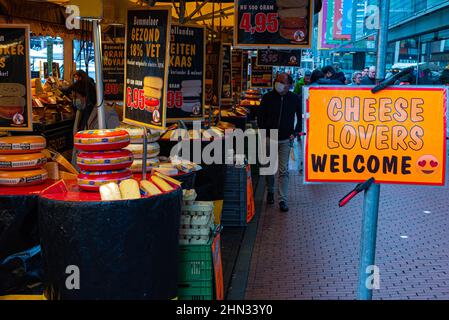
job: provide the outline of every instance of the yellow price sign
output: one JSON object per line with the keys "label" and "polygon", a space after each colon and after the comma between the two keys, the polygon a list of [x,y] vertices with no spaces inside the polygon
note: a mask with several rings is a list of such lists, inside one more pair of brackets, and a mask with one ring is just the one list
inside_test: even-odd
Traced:
{"label": "yellow price sign", "polygon": [[446,163],[446,87],[421,87],[413,86],[389,88],[376,94],[371,93],[371,88],[363,87],[342,87],[311,87],[305,90],[306,121],[305,182],[362,182],[374,176],[377,183],[413,184],[418,185],[436,185],[440,186],[445,184]]}

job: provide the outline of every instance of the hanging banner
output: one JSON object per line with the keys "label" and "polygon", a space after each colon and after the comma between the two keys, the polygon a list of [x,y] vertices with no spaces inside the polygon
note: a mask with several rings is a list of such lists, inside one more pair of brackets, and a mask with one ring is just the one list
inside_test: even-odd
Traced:
{"label": "hanging banner", "polygon": [[123,99],[124,85],[124,60],[125,48],[124,44],[120,43],[112,44],[114,43],[102,43],[103,65],[104,100],[109,101],[118,101]]}
{"label": "hanging banner", "polygon": [[243,51],[238,49],[233,49],[232,52],[232,88],[233,94],[239,98],[241,96],[243,84]]}
{"label": "hanging banner", "polygon": [[273,85],[273,69],[272,67],[262,66],[258,66],[257,63],[257,58],[252,56],[251,61],[251,75],[250,79],[251,85],[250,83],[251,88],[266,88],[271,89]]}
{"label": "hanging banner", "polygon": [[342,17],[342,34],[348,36],[350,40],[352,33],[352,12],[353,0],[340,0],[343,2],[342,7],[343,16]]}
{"label": "hanging banner", "polygon": [[447,87],[426,87],[420,86],[392,87],[374,95],[369,88],[333,87],[307,87],[304,95],[307,108],[305,159],[305,182],[363,182],[374,176],[377,183],[390,183],[441,186],[445,184],[446,166],[446,101]]}
{"label": "hanging banner", "polygon": [[221,42],[214,42],[206,44],[206,98],[206,104],[211,105],[218,106],[218,98],[220,94],[221,89],[220,85],[221,67],[220,61],[221,47]]}
{"label": "hanging banner", "polygon": [[310,48],[313,26],[313,0],[267,0],[263,1],[253,0],[235,0],[235,9],[234,43],[236,47],[283,47]]}
{"label": "hanging banner", "polygon": [[265,50],[257,50],[257,64],[260,66],[281,66],[300,67],[301,63],[301,58],[302,54],[301,50],[274,50],[269,49]]}
{"label": "hanging banner", "polygon": [[158,129],[166,128],[167,87],[169,60],[169,48],[168,44],[170,39],[171,13],[171,7],[154,7],[154,8],[132,9],[128,10],[126,28],[126,49],[125,54],[126,60],[125,73],[126,85],[125,96],[126,106],[124,110],[124,123]]}
{"label": "hanging banner", "polygon": [[28,25],[0,25],[0,130],[9,131],[32,131],[32,116],[30,68],[29,63],[29,50],[30,46],[29,35],[30,30]]}
{"label": "hanging banner", "polygon": [[225,104],[232,103],[233,94],[232,89],[232,59],[231,50],[232,44],[222,44],[222,73],[221,71],[222,77],[222,91],[221,95],[222,99],[221,101]]}
{"label": "hanging banner", "polygon": [[333,29],[333,39],[338,40],[350,40],[350,34],[344,34],[343,31],[343,25],[345,19],[346,21],[347,11],[345,14],[343,6],[344,4],[344,0],[334,0],[334,8]]}
{"label": "hanging banner", "polygon": [[170,56],[170,62],[168,83],[167,106],[167,121],[172,122],[181,120],[186,121],[200,120],[204,119],[205,95],[205,47],[206,39],[205,28],[201,26],[185,25],[172,25],[171,29]]}

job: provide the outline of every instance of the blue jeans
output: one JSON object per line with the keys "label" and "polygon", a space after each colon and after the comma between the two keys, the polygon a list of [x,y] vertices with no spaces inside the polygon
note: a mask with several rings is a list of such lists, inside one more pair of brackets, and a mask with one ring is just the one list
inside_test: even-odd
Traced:
{"label": "blue jeans", "polygon": [[[289,162],[291,149],[293,146],[294,140],[287,139],[289,140],[283,140],[278,142],[278,168],[279,184],[278,193],[279,197],[279,201],[283,201],[287,204],[288,197],[289,175]],[[275,193],[275,179],[274,174],[270,176],[266,176],[267,191],[271,193]]]}

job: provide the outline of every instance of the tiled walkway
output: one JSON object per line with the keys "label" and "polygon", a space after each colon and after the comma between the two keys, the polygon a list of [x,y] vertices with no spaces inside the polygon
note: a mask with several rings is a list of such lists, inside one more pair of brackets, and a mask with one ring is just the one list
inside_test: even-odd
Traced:
{"label": "tiled walkway", "polygon": [[[338,208],[338,200],[350,190],[354,185],[324,185],[304,186],[300,175],[292,170],[290,182],[290,212],[280,213],[277,206],[264,207],[259,223],[258,231],[253,253],[245,299],[355,299],[356,296],[363,195],[361,194],[344,208]],[[374,292],[374,299],[449,299],[449,188],[397,186],[382,185],[381,190],[376,257],[376,264],[380,269],[380,289]]]}

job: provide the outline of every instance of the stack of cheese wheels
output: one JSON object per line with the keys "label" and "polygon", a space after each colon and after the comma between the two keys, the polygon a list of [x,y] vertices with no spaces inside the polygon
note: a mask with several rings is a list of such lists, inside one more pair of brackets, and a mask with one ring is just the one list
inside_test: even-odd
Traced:
{"label": "stack of cheese wheels", "polygon": [[[132,172],[137,173],[142,172],[144,146],[143,145],[143,129],[139,128],[130,128],[126,127],[128,128],[124,128],[129,134],[131,138],[131,144],[124,148],[128,150],[134,155],[134,161],[131,167]],[[160,137],[160,133],[153,133],[148,135],[147,143],[147,159],[146,163],[148,170],[158,166],[159,162],[158,156],[160,151],[160,147],[158,141]]]}
{"label": "stack of cheese wheels", "polygon": [[90,130],[78,132],[75,136],[74,146],[80,151],[77,157],[77,164],[81,171],[78,177],[78,184],[81,189],[88,191],[98,191],[101,185],[113,182],[118,183],[124,180],[132,178],[132,173],[130,169],[134,159],[132,152],[123,148],[128,146],[130,142],[130,137],[127,131],[120,129],[104,129],[102,130]]}
{"label": "stack of cheese wheels", "polygon": [[17,187],[35,185],[43,183],[48,177],[48,173],[43,167],[47,161],[46,156],[41,152],[46,146],[46,141],[44,137],[40,136],[17,136],[13,137],[4,137],[0,138],[0,186],[7,187]]}

